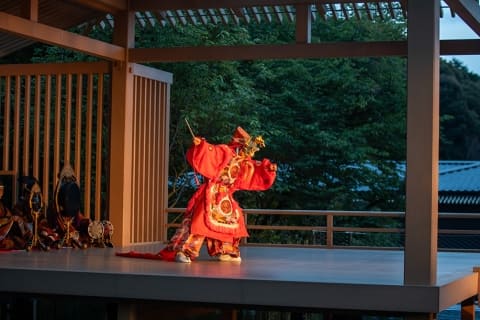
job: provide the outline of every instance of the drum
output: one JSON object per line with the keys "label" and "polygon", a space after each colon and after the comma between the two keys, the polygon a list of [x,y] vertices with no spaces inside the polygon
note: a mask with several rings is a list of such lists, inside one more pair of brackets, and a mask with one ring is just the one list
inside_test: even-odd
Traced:
{"label": "drum", "polygon": [[88,234],[92,240],[98,240],[103,239],[104,235],[104,228],[103,224],[99,221],[91,221],[88,226]]}

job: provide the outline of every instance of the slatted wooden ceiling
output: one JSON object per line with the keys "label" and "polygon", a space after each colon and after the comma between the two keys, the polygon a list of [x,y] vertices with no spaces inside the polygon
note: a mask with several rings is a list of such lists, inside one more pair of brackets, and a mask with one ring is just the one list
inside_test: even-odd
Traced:
{"label": "slatted wooden ceiling", "polygon": [[[151,26],[170,27],[183,26],[191,24],[196,25],[219,24],[234,24],[239,25],[245,23],[275,23],[294,22],[296,15],[296,9],[294,5],[281,5],[275,6],[270,5],[268,6],[260,6],[225,8],[221,7],[214,8],[196,9],[160,10],[150,11],[139,11],[135,12],[137,25],[141,27]],[[311,19],[315,21],[319,19],[324,21],[328,19],[340,20],[345,19],[383,19],[406,19],[406,5],[405,1],[392,1],[390,2],[337,3],[319,4],[311,4]],[[89,22],[89,24],[99,24],[103,27],[113,27],[114,23],[114,17],[108,13],[105,17],[98,21]]]}
{"label": "slatted wooden ceiling", "polygon": [[[66,0],[62,1],[54,0],[1,0],[0,5],[0,13],[22,18],[44,25],[64,30],[77,26],[82,26],[87,30],[93,26],[99,26],[107,28],[113,28],[115,24],[115,15],[123,11],[135,12],[136,28],[155,26],[168,27],[191,24],[235,24],[269,22],[274,23],[295,22],[297,14],[297,6],[307,4],[310,8],[309,14],[312,22],[329,19],[407,19],[407,0],[393,1],[350,1],[338,0],[334,2],[318,0],[314,1],[286,0],[220,0],[190,1],[186,0],[168,1],[140,0],[133,1],[119,0]],[[478,13],[480,9],[476,0],[449,0],[442,3],[442,10],[441,15],[450,15],[454,16],[458,13],[476,32],[480,33]],[[10,54],[33,43],[34,40],[12,33],[12,27],[0,22],[0,29],[8,32],[0,32],[0,57]]]}

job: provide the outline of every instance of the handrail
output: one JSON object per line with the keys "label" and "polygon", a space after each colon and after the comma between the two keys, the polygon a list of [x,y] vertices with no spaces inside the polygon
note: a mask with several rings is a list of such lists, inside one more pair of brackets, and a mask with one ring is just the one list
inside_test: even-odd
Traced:
{"label": "handrail", "polygon": [[[343,211],[321,210],[289,210],[267,209],[244,209],[245,219],[247,222],[247,229],[252,232],[257,231],[262,231],[283,232],[287,231],[294,232],[311,232],[313,236],[317,233],[323,233],[325,238],[325,242],[321,244],[315,243],[302,244],[296,243],[258,243],[248,242],[247,239],[242,240],[244,245],[250,245],[254,246],[259,245],[301,247],[345,248],[382,249],[402,249],[404,245],[394,246],[386,246],[381,243],[370,245],[361,246],[352,244],[342,245],[336,244],[334,240],[336,235],[341,234],[352,237],[362,235],[387,234],[398,235],[402,242],[405,230],[403,227],[404,212],[390,211]],[[264,225],[248,223],[250,216],[263,216],[298,216],[325,217],[325,221],[318,225]],[[338,225],[335,219],[340,217],[379,218],[384,218],[396,220],[399,225],[395,226],[387,226],[385,223],[378,226],[352,226]],[[468,229],[454,229],[450,228],[438,229],[438,236],[480,236],[480,230]],[[480,219],[480,214],[470,213],[459,213],[441,212],[438,219]],[[180,214],[184,212],[186,208],[166,208],[167,214]],[[179,215],[175,220],[165,225],[166,230],[180,226]],[[446,247],[438,249],[453,250],[459,250],[480,251],[480,247],[472,249]]]}

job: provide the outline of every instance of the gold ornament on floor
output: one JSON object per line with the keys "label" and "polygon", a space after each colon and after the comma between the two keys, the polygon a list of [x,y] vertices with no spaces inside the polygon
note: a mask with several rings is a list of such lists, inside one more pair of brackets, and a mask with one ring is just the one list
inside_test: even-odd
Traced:
{"label": "gold ornament on floor", "polygon": [[30,212],[32,216],[33,220],[33,227],[34,231],[33,235],[32,242],[27,249],[30,250],[34,248],[44,250],[49,250],[49,247],[42,242],[39,236],[39,230],[40,220],[42,216],[42,211],[44,208],[43,202],[43,198],[39,184],[36,181],[30,189],[29,206]]}

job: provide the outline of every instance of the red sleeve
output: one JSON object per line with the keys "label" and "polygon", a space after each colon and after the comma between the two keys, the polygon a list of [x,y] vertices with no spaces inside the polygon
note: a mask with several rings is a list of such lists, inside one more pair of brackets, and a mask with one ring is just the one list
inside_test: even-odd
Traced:
{"label": "red sleeve", "polygon": [[215,145],[208,143],[203,138],[199,145],[193,145],[187,152],[186,156],[189,163],[195,171],[210,179],[216,177],[219,173],[221,169],[223,169],[233,156],[231,149],[226,145]]}
{"label": "red sleeve", "polygon": [[275,180],[276,176],[276,170],[271,170],[272,164],[270,160],[266,159],[259,161],[249,159],[242,162],[241,167],[242,172],[240,177],[236,180],[236,184],[239,190],[255,190],[260,191],[269,189],[273,184]]}

